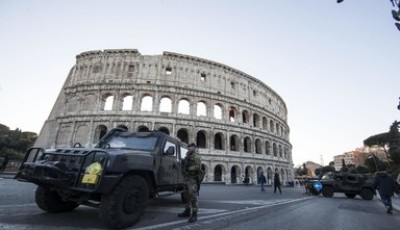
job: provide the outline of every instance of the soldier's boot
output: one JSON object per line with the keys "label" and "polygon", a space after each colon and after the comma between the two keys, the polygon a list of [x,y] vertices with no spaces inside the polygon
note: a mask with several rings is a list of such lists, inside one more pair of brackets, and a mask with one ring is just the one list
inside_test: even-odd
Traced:
{"label": "soldier's boot", "polygon": [[193,212],[188,221],[190,223],[198,221],[197,220],[197,211],[193,211]]}
{"label": "soldier's boot", "polygon": [[178,217],[189,217],[190,215],[190,209],[188,208],[184,208],[186,209],[182,212],[178,214]]}

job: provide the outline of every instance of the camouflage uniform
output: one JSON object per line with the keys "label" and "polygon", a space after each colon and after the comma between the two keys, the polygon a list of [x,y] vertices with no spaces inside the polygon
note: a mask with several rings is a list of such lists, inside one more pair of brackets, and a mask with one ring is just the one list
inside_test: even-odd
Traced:
{"label": "camouflage uniform", "polygon": [[190,149],[187,154],[187,155],[183,161],[182,167],[182,171],[184,176],[184,181],[186,185],[184,193],[185,193],[186,201],[185,211],[177,216],[183,217],[190,216],[189,222],[193,222],[197,220],[198,202],[197,198],[198,196],[198,190],[199,176],[201,168],[201,160],[199,156],[194,149]]}

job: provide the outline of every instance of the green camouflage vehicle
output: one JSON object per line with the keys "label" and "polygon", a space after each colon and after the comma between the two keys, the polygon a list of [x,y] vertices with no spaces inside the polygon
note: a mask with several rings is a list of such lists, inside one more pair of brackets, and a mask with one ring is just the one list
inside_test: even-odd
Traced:
{"label": "green camouflage vehicle", "polygon": [[108,226],[112,228],[124,228],[135,224],[143,213],[149,199],[164,191],[182,192],[184,188],[183,176],[181,170],[181,160],[185,157],[188,150],[186,144],[179,141],[162,132],[157,131],[151,132],[129,132],[123,129],[114,129],[109,132],[91,149],[85,149],[78,143],[72,148],[61,148],[45,150],[41,148],[32,148],[28,150],[16,177],[19,181],[30,182],[38,185],[35,195],[35,201],[40,208],[48,212],[53,213],[72,211],[80,205],[85,205],[100,208],[100,219]]}
{"label": "green camouflage vehicle", "polygon": [[374,178],[373,176],[369,176],[365,174],[358,174],[338,172],[329,172],[322,176],[322,178],[318,181],[322,184],[322,188],[321,192],[324,197],[332,197],[336,193],[343,193],[349,198],[353,198],[360,194],[361,199],[368,200],[372,200],[375,194],[375,190],[373,187],[373,182]]}

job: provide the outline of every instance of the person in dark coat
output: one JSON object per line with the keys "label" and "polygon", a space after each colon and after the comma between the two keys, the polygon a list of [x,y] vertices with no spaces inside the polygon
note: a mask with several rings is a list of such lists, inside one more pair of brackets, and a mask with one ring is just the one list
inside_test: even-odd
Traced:
{"label": "person in dark coat", "polygon": [[263,174],[263,172],[261,172],[259,176],[258,180],[261,185],[261,191],[265,191],[264,185],[266,182],[266,178]]}
{"label": "person in dark coat", "polygon": [[387,213],[389,214],[393,214],[392,211],[393,209],[391,197],[396,193],[399,195],[399,189],[396,183],[396,182],[388,173],[384,172],[378,172],[375,177],[374,182],[374,188],[377,189],[381,198],[382,203],[384,204],[387,209]]}
{"label": "person in dark coat", "polygon": [[281,191],[281,184],[280,180],[279,175],[278,173],[275,173],[274,178],[274,193],[276,193],[276,189],[278,188],[281,195],[282,192]]}

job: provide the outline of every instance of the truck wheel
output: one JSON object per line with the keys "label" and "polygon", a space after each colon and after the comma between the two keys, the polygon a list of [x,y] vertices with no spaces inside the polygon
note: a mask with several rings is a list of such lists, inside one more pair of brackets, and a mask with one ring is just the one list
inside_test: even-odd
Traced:
{"label": "truck wheel", "polygon": [[48,188],[42,186],[38,186],[35,193],[35,201],[39,208],[50,213],[54,213],[67,212],[74,210],[75,208],[79,206],[80,205],[75,202],[69,201],[63,201],[59,195],[56,191],[52,191]]}
{"label": "truck wheel", "polygon": [[117,185],[110,194],[103,195],[101,203],[100,214],[101,219],[105,222],[105,224],[112,228],[123,228],[128,227],[136,223],[140,218],[143,213],[148,201],[149,195],[149,191],[147,183],[141,176],[132,175],[123,178]]}
{"label": "truck wheel", "polygon": [[332,187],[324,187],[322,190],[322,195],[325,197],[333,197],[334,191]]}
{"label": "truck wheel", "polygon": [[351,199],[354,198],[355,198],[356,194],[350,193],[345,193],[346,197]]}
{"label": "truck wheel", "polygon": [[372,200],[374,195],[372,191],[370,189],[364,188],[363,188],[360,193],[361,198],[365,200]]}

